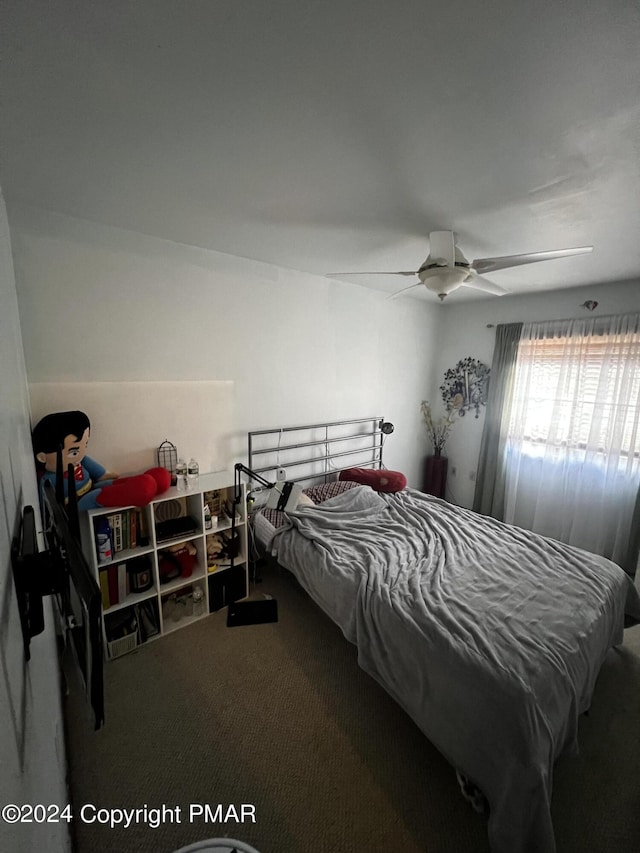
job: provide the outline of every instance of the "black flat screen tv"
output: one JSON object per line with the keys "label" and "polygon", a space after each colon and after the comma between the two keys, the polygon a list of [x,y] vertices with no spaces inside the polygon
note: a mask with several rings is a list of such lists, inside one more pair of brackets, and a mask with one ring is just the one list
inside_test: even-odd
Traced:
{"label": "black flat screen tv", "polygon": [[96,580],[81,550],[78,537],[73,531],[64,505],[60,503],[50,483],[45,483],[41,510],[46,550],[39,553],[33,507],[24,507],[19,534],[12,548],[13,568],[24,641],[26,659],[30,657],[29,640],[44,629],[42,595],[52,595],[59,618],[58,623],[65,645],[71,648],[95,721],[95,728],[99,729],[104,724],[103,643],[101,593]]}

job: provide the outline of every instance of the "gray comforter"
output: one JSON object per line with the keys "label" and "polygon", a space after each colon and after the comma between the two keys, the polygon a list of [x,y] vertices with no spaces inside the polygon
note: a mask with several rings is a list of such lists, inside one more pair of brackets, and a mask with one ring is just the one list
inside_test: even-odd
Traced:
{"label": "gray comforter", "polygon": [[608,649],[622,641],[625,617],[640,623],[640,600],[627,574],[608,560],[474,513],[411,489],[383,497],[364,486],[345,492],[315,507],[299,507],[273,536],[271,551],[358,648],[359,664],[391,694],[447,759],[480,787],[490,803],[489,838],[494,853],[553,853],[555,846],[550,810],[553,762],[562,751],[577,749],[578,716],[588,708],[598,673]]}

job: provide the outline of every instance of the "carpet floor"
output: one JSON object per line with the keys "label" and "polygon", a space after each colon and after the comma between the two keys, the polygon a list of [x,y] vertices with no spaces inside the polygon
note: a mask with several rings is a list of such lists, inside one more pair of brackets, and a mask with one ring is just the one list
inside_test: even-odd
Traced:
{"label": "carpet floor", "polygon": [[[74,685],[65,702],[71,798],[77,815],[84,804],[86,821],[73,821],[76,853],[170,853],[185,845],[205,838],[228,837],[249,843],[262,853],[487,853],[486,821],[461,797],[454,771],[382,688],[358,668],[356,651],[287,573],[271,566],[256,589],[278,599],[279,622],[228,629],[224,610],[105,665],[106,726],[97,733]],[[580,756],[560,758],[555,768],[552,810],[559,853],[636,853],[640,848],[640,626],[625,632],[625,645],[610,652],[600,674],[590,712],[580,720]],[[108,819],[110,809],[140,809],[129,826],[111,826],[91,818]]]}

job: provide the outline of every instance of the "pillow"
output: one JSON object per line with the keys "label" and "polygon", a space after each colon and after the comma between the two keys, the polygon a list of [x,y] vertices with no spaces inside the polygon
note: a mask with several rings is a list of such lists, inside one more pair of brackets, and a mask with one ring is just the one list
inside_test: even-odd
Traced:
{"label": "pillow", "polygon": [[[260,512],[268,522],[275,528],[277,528],[283,525],[287,519],[285,512],[275,509],[276,508],[263,507]],[[315,506],[314,501],[307,495],[303,492],[298,496],[297,506]]]}
{"label": "pillow", "polygon": [[339,475],[340,480],[346,480],[369,486],[374,490],[378,492],[391,493],[403,490],[407,484],[407,479],[403,473],[395,471],[366,469],[362,468],[352,468],[341,471]]}
{"label": "pillow", "polygon": [[[333,481],[328,483],[324,483],[304,489],[298,500],[298,506],[313,506],[321,503],[326,500],[352,488],[359,486],[360,484],[356,482],[342,481]],[[286,520],[286,516],[284,512],[271,508],[263,507],[260,511],[267,521],[275,528],[282,526]]]}
{"label": "pillow", "polygon": [[279,510],[266,507],[260,510],[260,514],[275,528],[281,527],[287,520],[284,512]]}
{"label": "pillow", "polygon": [[356,482],[350,482],[344,481],[341,477],[341,480],[321,484],[304,489],[303,493],[310,497],[314,504],[318,504],[360,484]]}

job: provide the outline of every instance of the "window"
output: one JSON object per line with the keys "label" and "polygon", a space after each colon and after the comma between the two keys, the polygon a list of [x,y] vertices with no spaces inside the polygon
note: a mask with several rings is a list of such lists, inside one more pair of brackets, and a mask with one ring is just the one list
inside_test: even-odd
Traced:
{"label": "window", "polygon": [[518,346],[513,401],[508,436],[518,435],[533,455],[552,448],[606,455],[612,449],[619,455],[622,463],[640,455],[640,333],[632,333],[522,338]]}
{"label": "window", "polygon": [[640,312],[620,315],[499,326],[492,372],[494,411],[487,409],[474,508],[517,526],[607,557],[634,575],[638,558],[637,516],[640,511]]}

